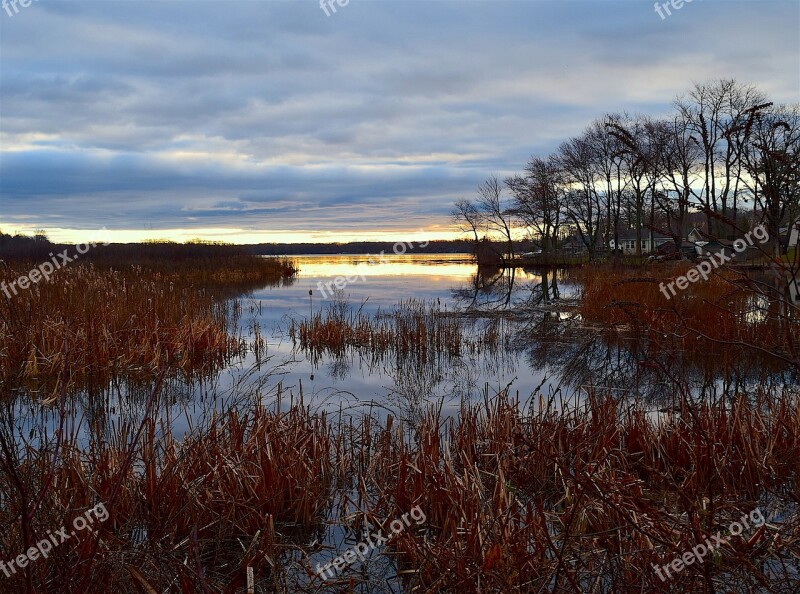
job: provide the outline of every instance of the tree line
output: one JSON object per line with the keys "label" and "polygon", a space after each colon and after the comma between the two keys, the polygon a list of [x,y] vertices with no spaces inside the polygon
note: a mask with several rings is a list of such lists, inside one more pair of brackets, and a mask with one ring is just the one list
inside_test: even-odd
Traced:
{"label": "tree line", "polygon": [[725,79],[695,85],[673,101],[671,113],[663,117],[611,113],[593,121],[581,134],[562,142],[552,154],[531,156],[523,172],[501,180],[492,175],[478,189],[477,198],[457,200],[452,211],[453,219],[477,244],[483,236],[504,242],[503,258],[513,257],[515,241],[521,234],[540,243],[543,254],[554,252],[565,235],[575,234],[592,259],[611,244],[618,246],[620,232],[635,229],[637,256],[643,253],[643,241],[651,232],[671,236],[679,253],[691,214],[704,214],[703,231],[709,238],[734,239],[758,223],[768,228],[772,253],[777,256],[786,249],[780,238],[780,228],[794,223],[800,212],[800,104],[776,105],[754,86]]}

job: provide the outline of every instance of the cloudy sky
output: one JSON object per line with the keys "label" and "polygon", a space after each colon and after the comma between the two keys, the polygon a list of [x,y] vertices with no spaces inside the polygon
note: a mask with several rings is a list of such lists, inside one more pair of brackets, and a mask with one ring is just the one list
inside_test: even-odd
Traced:
{"label": "cloudy sky", "polygon": [[353,0],[327,17],[316,0],[120,1],[38,0],[0,12],[0,230],[24,232],[44,227],[55,240],[76,241],[105,226],[116,240],[201,237],[235,242],[337,240],[386,237],[407,239],[449,236],[448,210],[455,199],[472,196],[483,178],[519,171],[531,154],[545,153],[607,111],[666,114],[675,96],[698,82],[724,77],[755,84],[777,102],[800,102],[800,1],[694,0],[662,21],[650,1],[498,0]]}

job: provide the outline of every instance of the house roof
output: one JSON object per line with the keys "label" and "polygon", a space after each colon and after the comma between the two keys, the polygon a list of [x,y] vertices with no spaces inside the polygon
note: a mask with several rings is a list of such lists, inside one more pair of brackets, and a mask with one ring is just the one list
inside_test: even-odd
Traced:
{"label": "house roof", "polygon": [[569,236],[568,236],[563,239],[564,242],[575,243],[583,243],[584,245],[588,245],[588,239],[582,237],[578,234],[574,234]]}

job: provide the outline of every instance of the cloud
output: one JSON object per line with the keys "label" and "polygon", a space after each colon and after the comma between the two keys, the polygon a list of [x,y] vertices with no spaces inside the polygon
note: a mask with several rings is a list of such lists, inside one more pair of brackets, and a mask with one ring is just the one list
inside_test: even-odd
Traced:
{"label": "cloud", "polygon": [[799,5],[793,2],[693,2],[663,22],[647,2],[438,2],[354,0],[327,18],[315,2],[77,2],[38,2],[10,18],[0,12],[0,199],[0,223],[37,226],[126,228],[201,229],[209,228],[363,230],[399,228],[405,222],[445,225],[451,202],[471,194],[485,176],[519,170],[531,153],[545,153],[608,110],[666,114],[673,98],[697,81],[730,76],[756,84],[778,102],[798,101],[800,58],[796,49]]}

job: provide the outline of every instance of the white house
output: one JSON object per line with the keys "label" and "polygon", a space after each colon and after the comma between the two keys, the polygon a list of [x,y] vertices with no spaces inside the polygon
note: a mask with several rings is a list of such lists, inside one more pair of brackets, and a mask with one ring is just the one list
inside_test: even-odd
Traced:
{"label": "white house", "polygon": [[800,234],[800,219],[796,219],[790,227],[789,234],[788,247],[794,247],[798,245],[798,237]]}
{"label": "white house", "polygon": [[[673,241],[672,237],[654,233],[647,229],[642,229],[641,233],[642,253],[650,253],[666,243]],[[636,254],[636,240],[637,234],[636,230],[627,230],[618,232],[619,242],[619,247],[615,244],[615,240],[612,238],[609,243],[610,249],[621,249],[624,254]],[[653,239],[653,245],[651,249],[650,244],[651,232]]]}
{"label": "white house", "polygon": [[702,233],[701,229],[695,227],[689,233],[686,238],[689,243],[696,244],[701,243],[707,241],[706,237]]}

